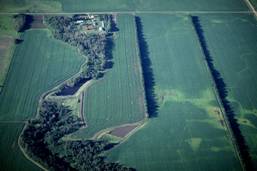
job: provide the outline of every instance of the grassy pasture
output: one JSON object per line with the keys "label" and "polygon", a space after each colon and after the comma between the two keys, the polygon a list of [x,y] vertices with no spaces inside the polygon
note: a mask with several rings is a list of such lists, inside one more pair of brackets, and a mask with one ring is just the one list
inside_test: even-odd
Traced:
{"label": "grassy pasture", "polygon": [[257,63],[257,26],[255,18],[251,15],[243,14],[231,14],[229,15],[205,15],[200,17],[209,47],[211,53],[214,59],[214,63],[222,75],[227,86],[230,101],[231,101],[242,132],[245,137],[254,161],[256,167],[257,169],[257,144],[256,140],[257,134],[257,90],[256,92],[257,84],[257,75],[256,77],[257,69],[256,67]]}
{"label": "grassy pasture", "polygon": [[0,10],[2,12],[60,12],[62,8],[61,5],[61,3],[57,0],[0,0],[0,5],[1,3]]}
{"label": "grassy pasture", "polygon": [[96,82],[86,90],[84,101],[84,113],[88,127],[81,131],[77,134],[89,137],[102,129],[110,127],[117,126],[121,124],[137,122],[143,119],[145,114],[145,109],[144,102],[145,104],[142,76],[140,70],[140,60],[137,49],[134,16],[130,15],[118,15],[118,24],[119,32],[115,35],[113,57],[114,64],[110,71],[106,73],[102,80]]}
{"label": "grassy pasture", "polygon": [[13,15],[0,15],[0,36],[14,36],[12,37],[18,36],[18,34],[15,28],[15,18],[14,20]]}
{"label": "grassy pasture", "polygon": [[0,155],[1,159],[0,162],[1,170],[37,170],[38,168],[26,159],[18,148],[17,143],[18,137],[24,125],[21,121],[31,118],[35,113],[38,103],[40,95],[44,92],[48,90],[79,71],[80,66],[84,60],[82,56],[78,54],[76,50],[65,44],[50,37],[48,30],[31,30],[24,33],[22,37],[24,41],[16,46],[8,75],[4,86],[0,95],[0,130],[1,136]]}
{"label": "grassy pasture", "polygon": [[68,45],[49,37],[50,33],[46,30],[32,30],[25,33],[23,36],[24,41],[15,48],[14,55],[6,81],[5,85],[0,96],[0,121],[3,120],[25,120],[30,118],[35,113],[40,95],[46,91],[72,75],[78,71],[82,62],[84,61],[82,56],[77,53],[75,49],[71,49]]}
{"label": "grassy pasture", "polygon": [[233,11],[240,10],[247,10],[245,3],[241,0],[214,0],[210,1],[202,0],[197,0],[193,1],[189,0],[182,0],[178,1],[174,0],[157,0],[159,1],[153,0],[72,0],[74,1],[66,0],[60,0],[61,4],[62,2],[63,11],[71,12],[78,11],[82,12],[85,11],[189,11],[196,11],[200,10],[209,11],[224,11],[222,10],[228,11],[235,10]]}
{"label": "grassy pasture", "polygon": [[139,170],[207,170],[241,170],[240,162],[236,156],[222,119],[221,112],[216,100],[212,87],[211,77],[207,70],[198,40],[192,26],[190,18],[185,16],[146,14],[141,16],[144,28],[145,37],[149,45],[150,57],[152,61],[154,75],[156,83],[155,89],[158,99],[158,103],[160,107],[158,117],[150,120],[144,127],[133,135],[125,142],[111,151],[108,155],[110,160],[117,161],[136,168]]}

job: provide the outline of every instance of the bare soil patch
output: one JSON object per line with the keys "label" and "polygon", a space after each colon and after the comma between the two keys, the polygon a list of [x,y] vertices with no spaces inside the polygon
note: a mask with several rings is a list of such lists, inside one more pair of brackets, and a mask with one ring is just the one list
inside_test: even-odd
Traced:
{"label": "bare soil patch", "polygon": [[46,27],[43,22],[43,16],[41,15],[34,15],[33,17],[33,21],[31,25],[31,28],[46,28]]}
{"label": "bare soil patch", "polygon": [[123,138],[124,137],[130,132],[138,126],[139,125],[126,125],[128,126],[124,126],[113,129],[110,133],[112,135]]}

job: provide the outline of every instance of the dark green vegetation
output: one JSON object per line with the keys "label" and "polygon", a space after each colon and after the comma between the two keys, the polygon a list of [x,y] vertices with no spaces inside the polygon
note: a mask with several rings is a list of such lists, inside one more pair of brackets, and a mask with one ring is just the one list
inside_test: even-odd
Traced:
{"label": "dark green vegetation", "polygon": [[0,131],[1,135],[0,142],[0,149],[1,155],[0,153],[1,159],[0,163],[1,169],[3,171],[18,171],[22,170],[31,171],[35,171],[40,170],[37,166],[28,160],[22,153],[18,144],[18,138],[24,126],[24,122],[15,122],[17,121],[9,122],[5,122],[1,121],[0,126]]}
{"label": "dark green vegetation", "polygon": [[21,146],[25,149],[27,154],[34,160],[38,162],[47,168],[51,170],[111,170],[132,170],[116,163],[108,163],[104,162],[104,157],[99,156],[100,153],[110,148],[110,144],[106,142],[102,141],[95,141],[91,140],[83,141],[66,141],[61,139],[66,135],[72,133],[78,130],[83,124],[81,119],[76,116],[72,115],[70,110],[66,107],[54,102],[44,100],[38,115],[36,119],[30,120],[22,134],[21,139]]}
{"label": "dark green vegetation", "polygon": [[257,9],[257,0],[249,0],[255,9],[256,11]]}
{"label": "dark green vegetation", "polygon": [[21,131],[25,121],[35,115],[39,98],[42,93],[55,86],[66,79],[70,77],[75,73],[78,72],[80,66],[84,61],[83,57],[76,52],[76,50],[71,48],[67,45],[50,37],[50,33],[46,30],[31,30],[26,32],[21,36],[24,41],[16,46],[14,51],[13,58],[4,86],[0,95],[0,125],[2,133],[1,134],[1,146],[1,157],[0,166],[6,170],[37,170],[37,167],[25,158],[19,149],[17,145],[18,136]]}
{"label": "dark green vegetation", "polygon": [[143,28],[142,23],[140,17],[136,16],[135,19],[136,26],[137,38],[140,53],[139,53],[141,61],[142,67],[142,72],[144,79],[144,85],[146,100],[148,117],[150,118],[158,116],[157,115],[158,105],[156,101],[156,98],[154,92],[155,81],[154,79],[152,67],[152,63],[149,57],[149,54],[147,42],[145,40],[143,33]]}
{"label": "dark green vegetation", "polygon": [[257,27],[255,18],[251,15],[230,14],[221,16],[217,15],[203,15],[199,17],[201,21],[210,52],[213,56],[213,62],[215,66],[220,72],[227,86],[228,94],[228,100],[230,101],[236,117],[237,121],[240,125],[241,131],[245,139],[255,166],[257,168],[257,154],[256,149],[257,125],[256,121],[257,115],[256,111],[257,101],[257,94],[256,89],[257,85],[256,74],[257,70],[256,69],[257,62],[256,58],[257,54],[256,50],[257,44],[257,40],[256,33]]}
{"label": "dark green vegetation", "polygon": [[[85,125],[82,119],[76,115],[73,115],[72,110],[62,104],[62,101],[55,97],[55,101],[49,101],[48,99],[50,95],[46,95],[41,98],[39,105],[39,110],[35,119],[29,120],[23,131],[19,142],[25,153],[34,161],[35,161],[45,168],[52,170],[133,170],[117,163],[105,162],[104,157],[99,155],[113,146],[114,145],[104,141],[97,141],[89,140],[79,141],[73,140],[61,139],[77,131]],[[101,31],[89,35],[76,29],[76,22],[81,20],[78,15],[71,17],[49,17],[47,21],[54,33],[54,37],[62,40],[76,47],[86,57],[86,61],[81,68],[81,74],[73,79],[66,83],[59,89],[55,89],[54,97],[55,96],[67,96],[67,89],[76,86],[82,86],[84,83],[77,85],[77,80],[84,80],[97,79],[99,73],[104,71],[104,67],[106,60],[109,60],[106,55],[111,55],[112,48],[108,44],[112,39],[112,33],[109,27],[112,23],[112,19],[110,15],[99,16],[101,22],[106,22],[106,32]],[[107,45],[109,49],[105,48]],[[105,39],[111,39],[108,41]]]}
{"label": "dark green vegetation", "polygon": [[110,68],[112,65],[112,52],[111,52],[113,44],[112,39],[112,30],[111,26],[112,20],[112,15],[100,15],[96,18],[106,26],[103,29],[106,31],[97,32],[98,26],[95,32],[88,33],[88,31],[84,29],[85,26],[88,27],[88,25],[82,26],[76,23],[82,21],[86,23],[90,23],[89,26],[93,27],[92,19],[89,19],[87,15],[75,15],[72,17],[58,16],[46,17],[46,21],[51,28],[53,32],[54,37],[68,43],[72,46],[76,47],[86,58],[86,62],[81,69],[80,75],[72,80],[67,84],[63,85],[60,90],[56,94],[57,96],[62,95],[71,95],[75,93],[84,83],[92,79],[97,79],[103,76],[105,70]]}
{"label": "dark green vegetation", "polygon": [[[121,30],[115,34],[115,47],[104,35],[88,36],[75,35],[71,30],[76,30],[70,23],[73,17],[56,17],[64,22],[57,27],[51,26],[53,30],[64,29],[59,32],[54,32],[53,36],[61,41],[56,41],[49,36],[51,32],[39,30],[26,31],[18,41],[11,67],[6,80],[6,84],[0,96],[1,159],[0,164],[2,170],[36,170],[37,168],[22,155],[17,146],[17,138],[26,120],[36,113],[36,108],[40,95],[58,85],[66,79],[71,78],[62,85],[52,98],[68,98],[61,95],[74,95],[83,84],[93,78],[98,80],[84,92],[84,100],[78,97],[84,104],[84,115],[88,127],[82,129],[81,119],[76,116],[60,102],[55,103],[45,102],[38,117],[30,121],[28,129],[23,139],[27,141],[34,153],[39,151],[39,158],[46,158],[45,163],[50,166],[64,170],[63,167],[72,169],[118,167],[124,167],[114,163],[107,164],[102,156],[108,153],[111,161],[120,162],[140,170],[207,170],[238,170],[242,169],[229,132],[223,119],[222,106],[232,116],[230,120],[236,127],[233,132],[241,132],[245,139],[254,163],[257,167],[257,137],[256,64],[256,51],[257,47],[256,32],[257,28],[256,22],[251,15],[243,14],[224,14],[228,12],[249,11],[243,0],[214,0],[210,1],[202,0],[163,0],[157,1],[149,0],[16,0],[0,0],[0,11],[11,12],[19,11],[28,12],[39,12],[118,11],[122,12],[131,11],[137,11],[142,20],[135,25],[133,16],[118,16],[118,23]],[[83,140],[106,128],[114,127],[121,124],[135,122],[143,119],[146,112],[145,107],[148,107],[149,114],[154,113],[156,117],[149,120],[142,129],[112,151],[105,151],[110,148],[107,142],[92,140]],[[146,52],[152,64],[152,75],[154,79],[150,91],[146,91],[146,98],[148,103],[145,103],[139,56]],[[199,11],[205,14],[199,16],[203,27],[206,43],[199,41],[189,16],[173,14],[174,11]],[[1,18],[0,27],[2,33],[13,36],[17,34],[12,17]],[[211,66],[216,72],[209,73],[206,65],[205,58],[209,54],[214,60]],[[113,58],[106,65],[103,51],[113,48]],[[154,107],[155,112],[151,112],[149,103],[148,92],[152,92],[152,100],[156,96],[157,103]],[[91,61],[87,61],[79,72],[80,66],[83,62],[82,55],[90,57]],[[218,95],[222,98],[223,106],[217,103]],[[219,75],[215,81],[216,86],[211,78],[214,74]],[[206,13],[218,11],[223,12],[210,15]],[[203,48],[204,43],[208,44],[208,51]],[[217,87],[217,81],[221,81],[222,87]],[[142,66],[144,76],[149,76]],[[171,15],[161,15],[156,13],[168,13]],[[215,93],[215,86],[218,88],[218,94]],[[152,80],[151,75],[145,81]],[[72,78],[72,74],[80,72]],[[255,0],[250,1],[256,6]],[[137,33],[135,26],[139,26]],[[143,48],[140,42],[144,42]],[[104,71],[111,68],[109,72]],[[64,41],[72,46],[63,43]],[[139,12],[148,12],[144,14]]]}
{"label": "dark green vegetation", "polygon": [[220,98],[221,102],[226,114],[226,118],[228,119],[229,125],[231,128],[234,139],[235,137],[235,142],[238,149],[246,170],[250,170],[249,171],[254,169],[251,158],[248,151],[248,146],[247,148],[245,140],[244,138],[239,127],[239,125],[235,117],[235,114],[228,99],[228,94],[226,85],[218,70],[217,71],[213,63],[213,58],[210,53],[205,39],[204,30],[203,30],[198,16],[192,16],[191,18],[201,46],[203,52],[209,68],[216,87],[219,98]]}
{"label": "dark green vegetation", "polygon": [[141,70],[139,53],[137,45],[137,41],[134,18],[132,15],[117,15],[117,26],[120,30],[114,34],[114,39],[113,60],[114,64],[112,69],[106,73],[102,79],[96,82],[85,91],[84,108],[85,112],[84,115],[87,121],[88,127],[74,135],[74,138],[79,137],[92,137],[94,134],[103,129],[128,123],[133,123],[142,120],[146,115],[143,81]]}
{"label": "dark green vegetation", "polygon": [[242,170],[241,166],[230,139],[218,104],[213,90],[211,78],[204,61],[204,56],[201,50],[200,44],[196,35],[189,16],[182,16],[148,14],[144,15],[140,15],[142,22],[145,39],[148,43],[149,47],[149,55],[152,62],[153,73],[155,77],[155,92],[157,96],[159,108],[158,117],[151,119],[142,129],[137,132],[121,145],[112,150],[109,154],[109,159],[114,161],[118,160],[122,163],[134,167],[139,170],[204,170],[208,167],[208,170]]}

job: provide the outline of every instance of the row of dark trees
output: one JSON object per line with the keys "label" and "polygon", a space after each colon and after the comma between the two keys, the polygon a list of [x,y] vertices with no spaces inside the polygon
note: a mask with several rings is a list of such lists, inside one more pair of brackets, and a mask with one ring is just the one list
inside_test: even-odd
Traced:
{"label": "row of dark trees", "polygon": [[240,154],[245,166],[246,170],[252,171],[254,168],[251,157],[248,150],[244,137],[241,132],[239,125],[236,118],[235,119],[235,114],[228,99],[227,100],[228,93],[226,85],[218,70],[215,67],[213,63],[213,58],[210,53],[204,36],[204,32],[200,23],[199,17],[197,16],[191,16],[191,18],[194,28],[196,32],[206,60],[209,68],[220,98],[223,106],[226,113],[227,117],[229,123],[238,148]]}
{"label": "row of dark trees", "polygon": [[[121,170],[122,171],[134,170],[134,169],[126,167],[118,163],[106,162],[104,157],[101,155],[104,151],[108,150],[114,146],[106,141],[96,141],[92,140],[76,141],[65,141],[64,137],[80,129],[84,124],[78,116],[73,115],[70,109],[55,101],[51,101],[44,99],[40,107],[39,116],[35,119],[29,121],[21,136],[20,143],[29,156],[51,170],[76,170],[117,171]],[[109,30],[104,34],[93,34],[89,35],[81,33],[74,23],[76,17],[80,15],[76,15],[72,17],[65,17],[59,16],[47,17],[46,21],[50,26],[53,32],[54,37],[68,43],[73,46],[77,47],[81,53],[87,57],[87,61],[80,76],[75,78],[68,83],[66,83],[56,95],[69,95],[73,94],[86,82],[91,79],[97,79],[105,69],[112,67],[112,50],[113,46],[112,35],[112,31],[117,29],[113,22],[111,24],[112,16],[101,16],[101,19],[108,20],[111,26]]]}
{"label": "row of dark trees", "polygon": [[[15,30],[19,33],[22,33],[31,28],[32,23],[34,20],[34,19],[32,15],[22,14],[17,14],[13,16],[14,20],[14,26]],[[19,38],[16,38],[15,41],[16,44],[19,44],[23,42],[23,40]]]}
{"label": "row of dark trees", "polygon": [[155,94],[154,93],[155,80],[154,77],[152,68],[152,64],[149,56],[149,52],[148,45],[145,39],[143,32],[143,26],[140,17],[136,16],[135,19],[137,35],[137,37],[139,48],[140,57],[142,68],[143,75],[144,81],[145,92],[147,107],[148,115],[150,118],[155,117],[157,116],[158,106]]}
{"label": "row of dark trees", "polygon": [[39,115],[36,119],[30,120],[24,131],[21,137],[20,143],[29,155],[31,157],[38,162],[45,166],[51,170],[59,170],[63,171],[68,170],[100,170],[98,171],[107,170],[105,171],[114,170],[119,170],[123,171],[134,170],[117,163],[106,162],[104,157],[100,156],[101,153],[109,149],[111,144],[105,141],[95,141],[91,140],[79,141],[66,141],[62,139],[64,136],[74,132],[81,128],[83,124],[80,118],[72,114],[70,109],[56,102],[50,101],[44,101],[40,110]]}

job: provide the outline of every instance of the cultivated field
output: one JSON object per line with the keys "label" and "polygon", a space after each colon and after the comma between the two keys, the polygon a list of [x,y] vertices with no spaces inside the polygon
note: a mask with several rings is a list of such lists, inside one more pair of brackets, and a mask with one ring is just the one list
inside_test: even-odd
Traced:
{"label": "cultivated field", "polygon": [[[116,12],[119,31],[115,34],[113,56],[114,65],[102,78],[94,82],[78,97],[63,100],[63,104],[71,104],[74,113],[83,113],[87,126],[71,135],[64,136],[65,141],[100,137],[94,135],[100,131],[110,134],[102,136],[114,142],[124,141],[106,153],[108,160],[117,162],[143,171],[170,170],[211,170],[215,171],[242,170],[242,166],[229,132],[220,107],[215,89],[215,84],[209,71],[197,36],[191,21],[191,15],[198,15],[203,29],[206,42],[216,68],[224,80],[228,91],[228,100],[230,101],[256,167],[257,168],[257,59],[257,23],[252,14],[247,14],[249,10],[244,0],[105,0],[0,0],[0,148],[0,170],[29,170],[40,170],[37,166],[33,164],[22,154],[18,145],[18,138],[26,122],[35,116],[40,96],[46,92],[78,72],[84,59],[76,49],[51,37],[50,32],[42,23],[43,19],[39,13],[31,27],[40,29],[27,30],[21,37],[24,41],[16,45],[13,51],[12,59],[7,57],[13,40],[18,37],[12,16],[3,13],[15,12],[28,13],[40,12],[44,13],[55,12],[69,13],[106,12]],[[154,89],[159,107],[156,118],[146,119],[145,100],[134,15],[141,16],[144,34],[149,50],[149,54],[152,64],[154,83]],[[126,137],[127,132],[133,129],[135,125],[122,125],[136,122],[145,121],[141,128],[130,136]],[[255,8],[257,8],[257,0],[250,0]],[[121,127],[112,131],[105,128]],[[67,147],[59,151],[67,153]],[[6,70],[8,62],[11,67]]]}
{"label": "cultivated field", "polygon": [[130,15],[118,15],[117,21],[118,23],[119,32],[116,33],[114,42],[115,46],[113,52],[113,58],[114,66],[106,74],[102,79],[93,84],[85,91],[84,106],[85,116],[88,127],[78,133],[81,135],[86,135],[86,137],[90,137],[97,132],[103,129],[123,124],[136,122],[142,120],[145,116],[145,103],[142,76],[140,69],[140,60],[137,49],[134,16]]}
{"label": "cultivated field", "polygon": [[152,61],[155,81],[156,81],[155,91],[158,98],[159,110],[158,117],[151,120],[141,130],[136,133],[128,140],[118,147],[109,153],[109,159],[113,160],[117,160],[127,165],[132,166],[140,170],[204,170],[208,167],[208,170],[242,170],[240,163],[234,150],[223,120],[222,114],[213,91],[213,85],[210,74],[207,69],[204,60],[196,34],[193,29],[190,18],[186,16],[162,15],[149,15],[141,15],[143,24],[143,30],[147,41],[149,45],[150,57]]}
{"label": "cultivated field", "polygon": [[169,11],[237,11],[248,10],[243,0],[214,0],[210,1],[202,0],[197,0],[193,1],[187,0],[181,0],[179,1],[171,0],[118,0],[58,0],[50,1],[52,0],[0,0],[1,4],[0,11],[3,12],[18,12],[16,11],[25,12],[62,12],[74,12],[107,11]]}
{"label": "cultivated field", "polygon": [[32,30],[26,32],[21,38],[25,40],[16,46],[10,69],[4,86],[0,95],[0,113],[1,147],[0,145],[1,153],[1,157],[0,166],[6,170],[33,170],[38,169],[27,160],[25,158],[18,149],[17,144],[18,137],[24,124],[22,122],[34,116],[37,108],[39,98],[41,94],[58,84],[64,80],[70,77],[75,73],[79,71],[80,66],[84,60],[82,56],[78,54],[76,50],[65,44],[50,37],[48,30]]}
{"label": "cultivated field", "polygon": [[217,68],[221,73],[226,83],[229,94],[229,100],[231,101],[242,132],[245,137],[256,166],[257,168],[257,144],[256,140],[257,136],[257,90],[256,92],[257,84],[257,75],[256,77],[257,70],[256,65],[257,67],[257,37],[255,36],[257,33],[257,26],[255,18],[250,15],[235,15],[229,14],[231,15],[205,15],[200,17],[209,47],[211,53],[214,59],[214,62]]}
{"label": "cultivated field", "polygon": [[0,93],[3,86],[4,86],[4,82],[6,77],[12,57],[12,53],[14,41],[12,37],[6,36],[0,36]]}
{"label": "cultivated field", "polygon": [[0,10],[2,12],[56,12],[61,11],[61,3],[58,2],[58,0],[36,0],[0,0],[0,5],[1,3]]}
{"label": "cultivated field", "polygon": [[214,0],[210,1],[202,0],[197,0],[193,1],[187,0],[182,0],[178,1],[172,0],[157,0],[159,1],[153,0],[104,0],[106,1],[100,0],[72,0],[74,1],[66,0],[59,0],[62,4],[63,11],[72,12],[76,12],[81,11],[79,12],[90,11],[132,11],[136,10],[141,11],[193,11],[205,10],[216,11],[216,10],[221,11],[225,10],[226,11],[248,10],[242,0]]}

